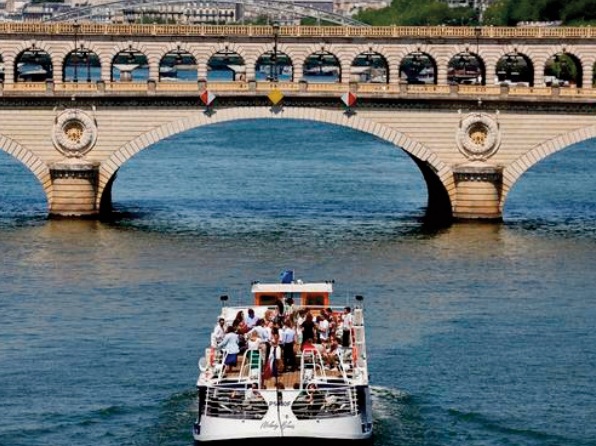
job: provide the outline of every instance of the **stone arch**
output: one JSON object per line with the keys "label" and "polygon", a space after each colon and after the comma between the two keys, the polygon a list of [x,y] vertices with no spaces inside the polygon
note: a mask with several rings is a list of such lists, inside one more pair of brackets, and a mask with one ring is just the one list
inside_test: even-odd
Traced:
{"label": "stone arch", "polygon": [[486,85],[487,77],[487,73],[486,62],[482,55],[474,48],[470,49],[470,45],[457,45],[446,55],[448,75],[448,79],[449,81],[451,65],[458,57],[467,56],[471,59],[475,59],[477,62],[481,79],[478,79],[476,83],[478,83],[482,85]]}
{"label": "stone arch", "polygon": [[[146,43],[141,43],[130,41],[120,43],[114,46],[110,52],[108,53],[109,57],[109,64],[107,68],[109,72],[109,78],[111,82],[116,81],[113,79],[114,71],[114,66],[116,58],[120,53],[132,51],[140,53],[145,57],[150,68],[152,63],[155,65],[155,63],[152,59],[152,54],[147,47]],[[151,70],[148,75],[148,79],[151,79]],[[103,68],[103,61],[101,64]],[[100,56],[100,61],[102,60]]]}
{"label": "stone arch", "polygon": [[[52,51],[51,45],[44,41],[39,42],[32,38],[30,41],[24,41],[19,43],[13,50],[13,57],[10,62],[11,66],[11,70],[13,74],[11,82],[16,83],[18,77],[17,62],[23,57],[24,53],[30,50],[40,51],[46,53],[49,58],[51,71],[52,71],[52,76],[48,76],[46,80],[51,80],[53,75],[56,73],[56,67],[61,64],[55,62],[59,60],[59,56],[57,56],[55,51]],[[8,64],[5,61],[5,66]]]}
{"label": "stone arch", "polygon": [[20,144],[16,141],[10,138],[0,134],[0,150],[4,151],[19,161],[28,168],[40,183],[45,193],[48,207],[51,207],[53,189],[50,174],[50,170],[46,163],[31,151]]}
{"label": "stone arch", "polygon": [[306,64],[309,59],[316,54],[321,54],[331,56],[336,60],[339,71],[337,74],[337,78],[334,82],[341,83],[345,82],[346,71],[348,74],[351,61],[342,60],[340,48],[336,48],[333,44],[322,43],[317,45],[311,45],[302,62],[303,70],[300,74],[301,78],[304,78],[307,67]]}
{"label": "stone arch", "polygon": [[546,59],[542,60],[529,46],[525,45],[518,46],[518,45],[509,44],[498,48],[500,49],[496,52],[495,73],[497,69],[496,65],[505,57],[508,55],[515,54],[527,60],[531,65],[532,74],[530,86],[536,85],[536,73],[537,67],[543,66]]}
{"label": "stone arch", "polygon": [[506,167],[503,172],[503,194],[501,199],[500,210],[503,212],[507,196],[514,185],[525,172],[535,165],[549,156],[577,143],[585,141],[589,139],[596,138],[596,125],[581,128],[568,133],[562,134],[552,139],[543,142],[530,150]]}
{"label": "stone arch", "polygon": [[162,80],[162,73],[159,71],[164,60],[167,55],[171,53],[186,53],[191,56],[194,60],[196,66],[195,70],[195,77],[194,81],[198,80],[198,76],[199,54],[194,49],[184,42],[177,41],[175,42],[170,42],[167,46],[160,48],[155,57],[155,62],[154,62],[157,66],[157,80]]}
{"label": "stone arch", "polygon": [[[292,74],[282,72],[279,77],[285,76],[289,76],[289,81],[291,82],[295,80],[295,62],[291,55],[284,51],[278,43],[277,48],[277,62],[280,67],[290,67],[289,72]],[[256,78],[260,75],[263,76],[263,72],[258,73],[257,67],[259,66],[259,62],[265,62],[268,57],[271,61],[275,49],[274,45],[263,45],[259,50],[259,51],[254,62],[255,80],[260,80]],[[269,73],[266,78],[270,80],[274,77]],[[268,66],[271,70],[271,64],[264,63],[263,65]],[[284,59],[286,63],[279,63],[280,59]]]}
{"label": "stone arch", "polygon": [[553,45],[549,50],[544,61],[542,68],[542,75],[544,76],[547,66],[547,65],[551,58],[553,58],[561,54],[567,55],[571,59],[578,70],[577,76],[579,81],[577,86],[581,88],[583,81],[583,74],[586,67],[585,56],[584,56],[576,51],[576,48],[570,48],[562,43],[558,45]]}
{"label": "stone arch", "polygon": [[295,107],[285,109],[280,113],[272,113],[271,107],[251,107],[250,109],[232,108],[219,110],[214,114],[197,113],[192,116],[173,122],[167,123],[135,138],[118,149],[100,166],[99,183],[96,206],[102,208],[104,194],[110,197],[112,183],[119,168],[127,161],[139,152],[165,138],[192,129],[213,124],[238,120],[255,119],[289,119],[308,120],[342,126],[373,135],[392,144],[406,152],[420,168],[429,188],[429,209],[432,201],[434,206],[439,207],[435,194],[442,194],[449,203],[444,204],[452,211],[455,206],[456,193],[452,169],[445,163],[430,149],[421,143],[394,129],[358,116],[350,115],[338,110],[329,110]]}
{"label": "stone arch", "polygon": [[[80,40],[75,47],[74,42],[64,49],[57,55],[59,58],[60,75],[59,80],[65,83],[66,79],[65,72],[67,68],[67,63],[72,55],[77,52],[84,53],[88,58],[97,59],[96,62],[100,65],[88,64],[87,67],[99,68],[99,76],[91,76],[90,74],[86,77],[81,76],[81,79],[93,81],[93,77],[98,77],[94,81],[101,80],[102,65],[102,57],[94,42],[89,42],[85,40]],[[56,78],[58,71],[54,70]]]}

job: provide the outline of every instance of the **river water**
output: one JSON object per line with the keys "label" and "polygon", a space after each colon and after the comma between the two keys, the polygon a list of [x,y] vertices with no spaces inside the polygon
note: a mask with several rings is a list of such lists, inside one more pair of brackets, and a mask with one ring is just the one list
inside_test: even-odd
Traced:
{"label": "river water", "polygon": [[443,230],[429,230],[421,224],[427,194],[422,177],[408,157],[391,146],[368,135],[329,125],[292,121],[261,121],[227,123],[190,131],[153,146],[124,165],[114,186],[115,219],[108,222],[46,220],[45,198],[39,184],[25,168],[4,153],[0,153],[0,445],[190,446],[195,407],[194,387],[199,353],[206,343],[219,307],[219,294],[247,299],[251,280],[276,281],[281,270],[292,268],[302,280],[335,279],[337,303],[343,304],[355,294],[365,295],[369,365],[374,390],[375,446],[527,445],[590,446],[596,445],[596,355],[594,271],[596,266],[596,141],[579,144],[549,158],[527,173],[510,194],[503,224],[459,224]]}

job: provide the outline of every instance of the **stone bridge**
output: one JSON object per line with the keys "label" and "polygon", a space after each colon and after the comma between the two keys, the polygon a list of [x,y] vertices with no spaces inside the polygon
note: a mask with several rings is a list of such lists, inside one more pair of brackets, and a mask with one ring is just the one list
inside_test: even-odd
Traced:
{"label": "stone bridge", "polygon": [[[455,219],[500,219],[508,193],[525,171],[546,157],[573,144],[596,136],[596,89],[592,83],[596,56],[596,31],[589,28],[414,28],[286,27],[228,26],[53,24],[0,23],[0,53],[4,67],[4,82],[0,84],[0,147],[27,166],[44,187],[51,216],[97,216],[111,209],[111,189],[119,168],[135,154],[165,138],[203,125],[243,119],[294,119],[318,121],[362,131],[388,141],[407,153],[420,168],[428,188],[428,218],[447,222]],[[170,71],[186,70],[186,77],[170,77]],[[375,69],[378,77],[367,76]]]}

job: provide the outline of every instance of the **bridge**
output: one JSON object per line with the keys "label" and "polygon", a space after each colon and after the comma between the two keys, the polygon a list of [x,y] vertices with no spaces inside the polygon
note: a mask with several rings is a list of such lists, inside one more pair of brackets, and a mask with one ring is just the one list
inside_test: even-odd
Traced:
{"label": "bridge", "polygon": [[0,54],[4,68],[0,92],[0,147],[26,165],[44,187],[51,216],[94,217],[110,210],[112,187],[119,168],[137,153],[163,139],[194,128],[220,122],[247,119],[297,119],[318,121],[366,132],[387,141],[409,154],[421,171],[428,187],[428,216],[438,222],[456,219],[500,219],[509,191],[528,169],[555,152],[596,136],[596,89],[593,78],[596,61],[596,30],[591,28],[339,27],[164,25],[116,25],[85,23],[1,23],[0,28]]}

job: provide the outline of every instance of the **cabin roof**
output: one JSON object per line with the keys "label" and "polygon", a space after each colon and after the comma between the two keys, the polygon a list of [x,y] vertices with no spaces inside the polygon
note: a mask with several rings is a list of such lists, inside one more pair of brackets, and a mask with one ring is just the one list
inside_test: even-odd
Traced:
{"label": "cabin roof", "polygon": [[309,292],[332,293],[332,283],[326,282],[319,282],[317,283],[291,283],[287,284],[275,283],[271,284],[261,283],[256,283],[252,285],[252,294],[261,293],[300,293]]}

